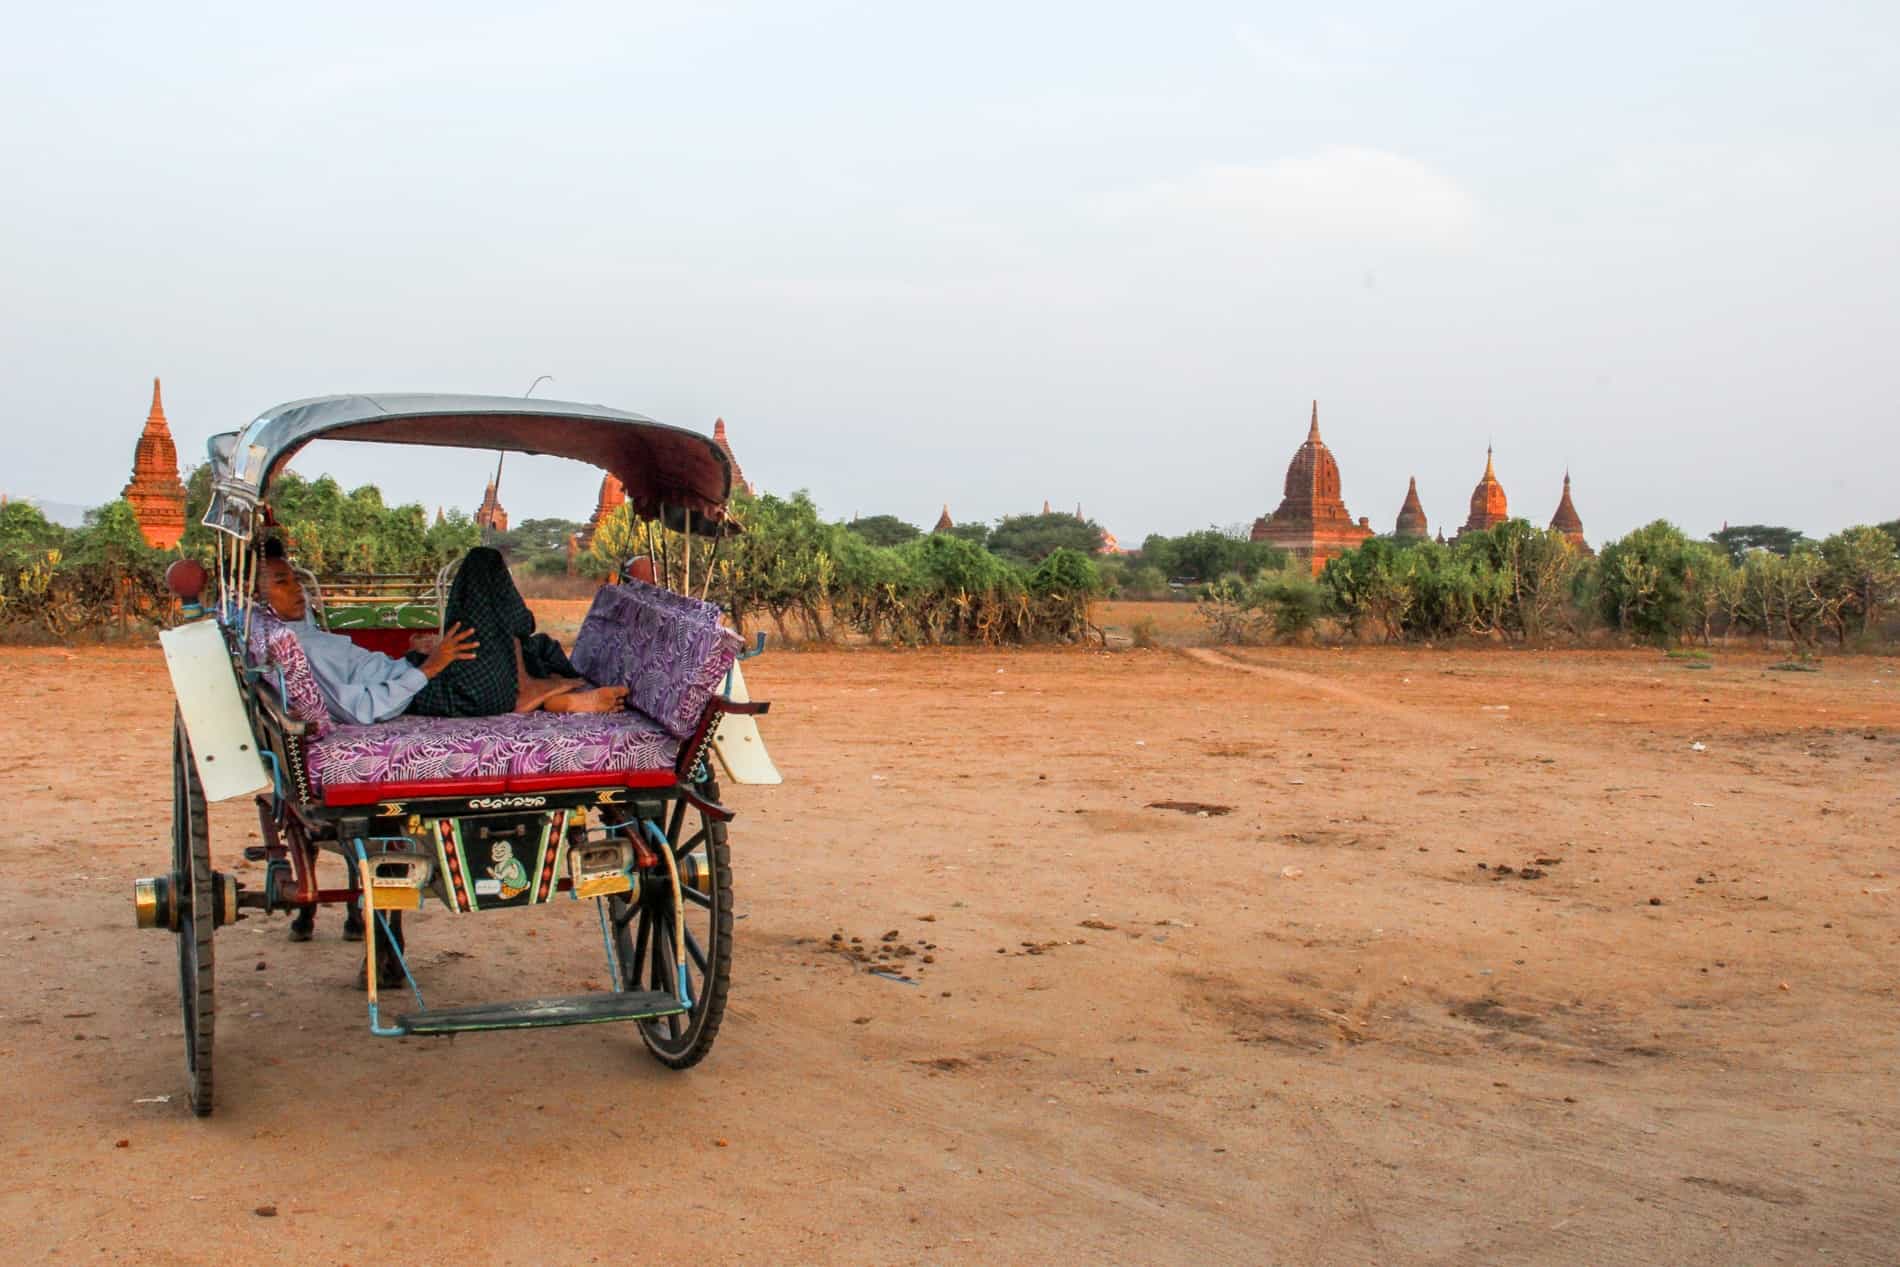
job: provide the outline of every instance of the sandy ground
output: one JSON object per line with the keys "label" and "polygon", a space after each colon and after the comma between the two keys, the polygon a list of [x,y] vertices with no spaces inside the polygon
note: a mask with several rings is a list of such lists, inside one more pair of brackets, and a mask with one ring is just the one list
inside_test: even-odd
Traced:
{"label": "sandy ground", "polygon": [[[0,1009],[3,1258],[9,1262],[628,1263],[672,1257],[781,1263],[1890,1263],[1900,1256],[1900,1112],[1895,1106],[1900,908],[1900,661],[1839,658],[1816,674],[1767,672],[1768,658],[1723,656],[1703,672],[1645,653],[1330,651],[778,653],[750,667],[786,786],[730,792],[741,917],[731,1010],[710,1060],[685,1075],[661,1069],[620,1026],[398,1042],[371,1038],[333,911],[313,944],[287,944],[283,918],[253,919],[218,934],[218,1114],[200,1122],[184,1106],[173,944],[132,924],[130,881],[165,864],[169,692],[157,652],[0,649],[0,776],[10,989]],[[578,905],[481,919],[426,912],[409,926],[432,1004],[604,985],[593,914]],[[868,975],[823,947],[833,930],[872,941],[889,930],[936,945],[915,986]],[[214,809],[214,857],[228,862],[254,829],[246,807]],[[1164,800],[1233,807],[1230,814],[1151,808]]]}

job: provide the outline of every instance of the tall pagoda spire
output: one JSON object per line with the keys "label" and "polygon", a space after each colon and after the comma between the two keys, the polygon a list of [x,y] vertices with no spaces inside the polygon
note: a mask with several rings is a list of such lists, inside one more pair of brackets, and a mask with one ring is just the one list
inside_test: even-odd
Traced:
{"label": "tall pagoda spire", "polygon": [[1585,540],[1582,523],[1571,499],[1571,481],[1569,473],[1566,469],[1559,504],[1550,523],[1550,528],[1562,534],[1566,540],[1586,554],[1593,553]]}
{"label": "tall pagoda spire", "polygon": [[1486,469],[1470,498],[1468,518],[1459,533],[1486,531],[1509,518],[1508,501],[1495,473],[1492,448],[1488,443]]}
{"label": "tall pagoda spire", "polygon": [[756,495],[757,488],[745,477],[728,438],[727,426],[722,416],[715,420],[713,440],[728,459],[732,474],[732,482],[735,489],[742,487],[748,494]]}
{"label": "tall pagoda spire", "polygon": [[1414,475],[1410,480],[1406,497],[1398,514],[1394,531],[1395,537],[1409,539],[1423,539],[1429,536],[1429,525],[1420,501]]}
{"label": "tall pagoda spire", "polygon": [[474,517],[474,522],[479,528],[498,534],[507,533],[509,520],[507,513],[499,502],[496,479],[491,478],[487,483],[483,499]]}
{"label": "tall pagoda spire", "polygon": [[1312,402],[1308,434],[1288,465],[1280,504],[1272,513],[1255,521],[1250,536],[1252,541],[1264,541],[1290,552],[1307,562],[1316,576],[1326,561],[1352,549],[1373,535],[1366,519],[1353,520],[1342,500],[1339,465],[1319,434],[1316,400]]}
{"label": "tall pagoda spire", "polygon": [[954,527],[954,523],[948,511],[947,503],[944,503],[939,519],[933,529],[933,534],[950,532]]}
{"label": "tall pagoda spire", "polygon": [[163,408],[160,380],[155,376],[150,410],[135,450],[132,476],[121,495],[131,506],[145,541],[157,549],[171,549],[181,540],[185,527],[186,489],[179,476],[177,451]]}

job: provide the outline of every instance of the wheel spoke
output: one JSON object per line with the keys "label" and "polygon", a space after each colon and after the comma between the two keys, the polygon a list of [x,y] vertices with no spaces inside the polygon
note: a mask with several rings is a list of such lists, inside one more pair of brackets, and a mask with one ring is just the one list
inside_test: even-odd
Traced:
{"label": "wheel spoke", "polygon": [[689,927],[685,932],[686,947],[690,958],[703,975],[708,971],[708,959],[696,936]]}
{"label": "wheel spoke", "polygon": [[678,840],[683,826],[687,805],[686,800],[682,797],[675,802],[671,818],[668,824],[666,832],[666,839],[670,842]]}
{"label": "wheel spoke", "polygon": [[638,989],[642,984],[640,977],[648,948],[650,921],[636,906],[633,910],[640,915],[634,947],[632,954],[622,966],[622,971],[629,989]]}
{"label": "wheel spoke", "polygon": [[682,896],[687,900],[707,909],[711,909],[711,899],[709,895],[689,885],[681,884]]}
{"label": "wheel spoke", "polygon": [[683,857],[691,853],[705,843],[707,839],[707,833],[704,827],[678,846],[675,851],[675,858]]}

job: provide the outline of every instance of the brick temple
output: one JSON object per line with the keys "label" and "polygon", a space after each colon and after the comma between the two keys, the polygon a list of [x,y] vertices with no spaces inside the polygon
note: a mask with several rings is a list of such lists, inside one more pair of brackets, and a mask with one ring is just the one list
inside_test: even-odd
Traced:
{"label": "brick temple", "polygon": [[1509,519],[1508,502],[1504,491],[1495,474],[1492,449],[1487,445],[1487,459],[1485,471],[1470,498],[1468,518],[1459,531],[1458,537],[1470,532],[1483,532]]}
{"label": "brick temple", "polygon": [[757,488],[746,478],[729,442],[726,424],[721,416],[715,420],[713,440],[725,455],[730,463],[732,475],[732,485],[735,492],[742,487],[748,495],[757,496]]}
{"label": "brick temple", "polygon": [[162,406],[160,379],[155,377],[150,411],[135,449],[132,476],[121,495],[130,505],[146,543],[160,550],[176,547],[186,527],[186,489],[179,476],[178,454]]}
{"label": "brick temple", "polygon": [[1367,519],[1354,520],[1343,503],[1339,466],[1320,435],[1315,400],[1306,441],[1295,452],[1286,472],[1283,500],[1272,513],[1255,521],[1249,539],[1274,545],[1306,561],[1316,576],[1328,560],[1352,549],[1374,535]]}
{"label": "brick temple", "polygon": [[492,478],[487,485],[483,499],[474,516],[474,522],[480,529],[498,534],[507,533],[509,520],[507,513],[498,500],[498,491],[496,481]]}
{"label": "brick temple", "polygon": [[1393,536],[1400,539],[1424,539],[1430,535],[1428,522],[1419,497],[1415,475],[1410,480],[1406,497],[1397,516]]}
{"label": "brick temple", "polygon": [[1564,477],[1560,502],[1549,525],[1550,529],[1561,533],[1573,546],[1586,555],[1593,555],[1593,551],[1585,539],[1582,524],[1571,498],[1571,479],[1567,470]]}

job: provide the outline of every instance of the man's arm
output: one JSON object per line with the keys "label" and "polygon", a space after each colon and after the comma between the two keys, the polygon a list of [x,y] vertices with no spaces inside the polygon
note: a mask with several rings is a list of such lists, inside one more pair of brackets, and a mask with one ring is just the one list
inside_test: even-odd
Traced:
{"label": "man's arm", "polygon": [[418,667],[357,646],[346,637],[304,627],[296,631],[329,712],[340,719],[360,724],[384,721],[399,715],[429,680]]}
{"label": "man's arm", "polygon": [[472,632],[454,626],[420,667],[355,645],[346,637],[303,628],[297,632],[327,705],[336,716],[362,725],[385,721],[402,714],[416,694],[451,663],[475,656]]}

